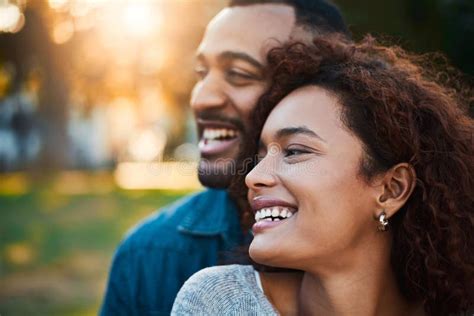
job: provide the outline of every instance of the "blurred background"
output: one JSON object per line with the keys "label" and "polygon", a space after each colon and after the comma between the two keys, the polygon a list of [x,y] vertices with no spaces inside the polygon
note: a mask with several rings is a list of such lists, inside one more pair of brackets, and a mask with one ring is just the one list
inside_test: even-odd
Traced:
{"label": "blurred background", "polygon": [[[99,308],[113,251],[127,229],[151,212],[189,192],[200,189],[196,174],[197,151],[194,122],[188,107],[189,94],[194,83],[193,66],[195,52],[207,23],[228,1],[220,0],[0,0],[0,315],[95,315]],[[440,51],[472,81],[474,71],[474,0],[336,0],[357,39],[369,32],[416,52]]]}

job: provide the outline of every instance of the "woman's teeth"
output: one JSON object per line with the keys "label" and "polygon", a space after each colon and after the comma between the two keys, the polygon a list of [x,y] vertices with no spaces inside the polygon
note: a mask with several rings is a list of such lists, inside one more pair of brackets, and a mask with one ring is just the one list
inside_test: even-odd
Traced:
{"label": "woman's teeth", "polygon": [[257,222],[262,220],[269,221],[278,221],[286,219],[292,216],[293,215],[293,211],[288,208],[275,206],[276,207],[265,208],[258,210],[255,215],[255,221]]}
{"label": "woman's teeth", "polygon": [[206,128],[203,132],[203,139],[208,140],[213,140],[231,138],[235,138],[238,134],[236,130],[228,129],[223,128],[219,129]]}

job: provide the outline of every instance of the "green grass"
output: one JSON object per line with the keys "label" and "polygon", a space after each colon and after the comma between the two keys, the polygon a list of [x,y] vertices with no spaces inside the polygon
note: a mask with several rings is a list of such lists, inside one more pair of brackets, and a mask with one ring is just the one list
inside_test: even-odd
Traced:
{"label": "green grass", "polygon": [[140,220],[158,208],[175,200],[188,192],[160,191],[128,191],[117,188],[110,173],[76,173],[76,181],[65,181],[59,175],[46,178],[32,179],[24,175],[0,176],[0,315],[95,315],[100,305],[110,263],[115,248],[127,230]]}

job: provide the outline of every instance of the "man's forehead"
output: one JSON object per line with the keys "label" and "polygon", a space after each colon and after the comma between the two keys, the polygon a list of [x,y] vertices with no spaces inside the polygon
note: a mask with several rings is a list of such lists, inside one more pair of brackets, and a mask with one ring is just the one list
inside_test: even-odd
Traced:
{"label": "man's forehead", "polygon": [[259,60],[264,59],[267,51],[272,47],[282,43],[289,39],[295,20],[293,8],[287,5],[277,4],[255,4],[257,5],[237,6],[223,9],[209,24],[198,51],[206,55],[219,54],[223,51],[232,51],[243,52]]}
{"label": "man's forehead", "polygon": [[237,24],[242,21],[253,22],[257,22],[263,24],[268,21],[271,23],[275,21],[279,21],[292,24],[295,19],[295,15],[293,7],[285,4],[271,3],[267,3],[265,4],[259,4],[240,6],[227,7],[220,11],[211,21],[208,26],[212,26],[215,24],[223,23],[224,20],[227,23],[232,23],[233,21]]}

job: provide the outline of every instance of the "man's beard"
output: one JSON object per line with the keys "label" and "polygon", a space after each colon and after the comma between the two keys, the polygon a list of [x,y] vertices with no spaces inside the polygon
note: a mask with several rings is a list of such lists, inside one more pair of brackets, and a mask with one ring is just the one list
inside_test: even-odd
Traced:
{"label": "man's beard", "polygon": [[236,173],[236,165],[234,159],[218,159],[215,161],[210,161],[204,158],[199,162],[198,173],[198,178],[202,185],[210,188],[223,189],[227,189]]}
{"label": "man's beard", "polygon": [[[209,159],[202,156],[198,167],[198,178],[202,185],[210,188],[227,189],[231,183],[236,173],[237,167],[236,161],[238,156],[240,156],[240,151],[243,143],[239,141],[238,148],[232,149],[232,153],[225,153],[229,158],[217,158]],[[195,114],[197,119],[224,122],[232,125],[240,133],[239,137],[243,139],[245,132],[243,121],[237,117],[229,117],[222,115],[219,111],[213,110],[205,110]]]}

